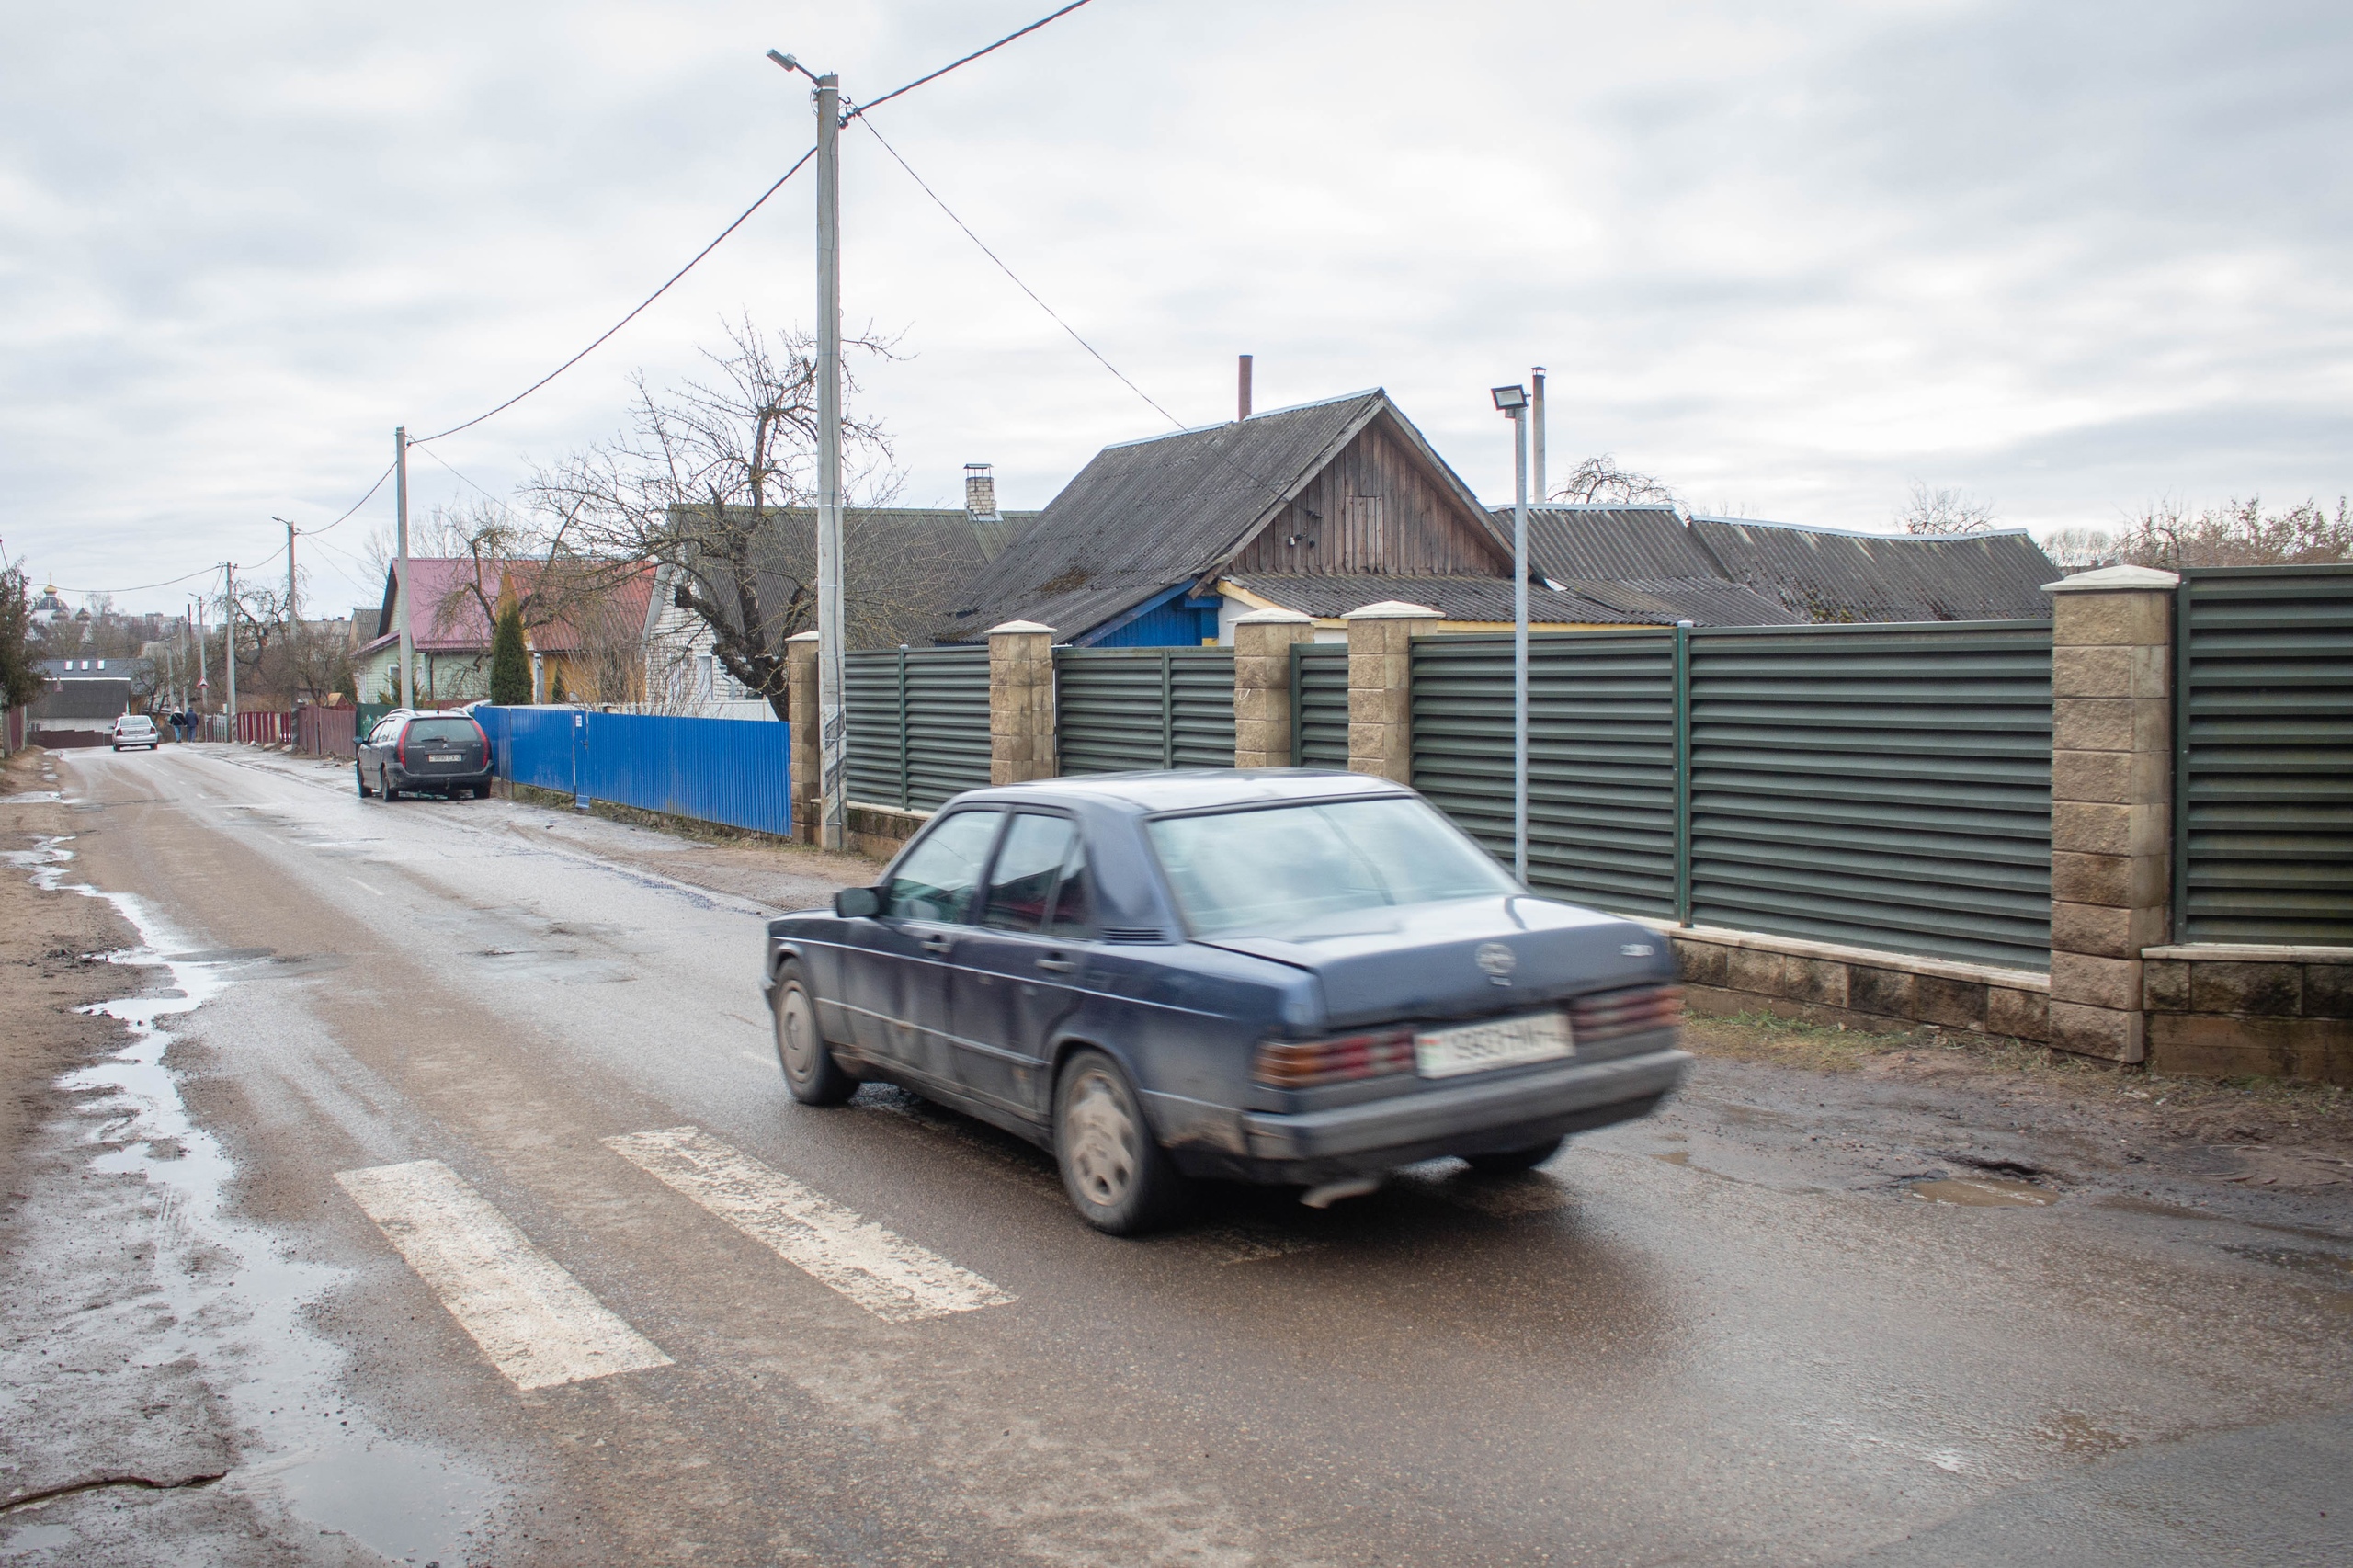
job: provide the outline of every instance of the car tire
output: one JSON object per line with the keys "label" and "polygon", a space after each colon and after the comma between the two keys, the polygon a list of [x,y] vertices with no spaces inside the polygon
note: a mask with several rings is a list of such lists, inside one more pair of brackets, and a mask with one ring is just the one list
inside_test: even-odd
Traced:
{"label": "car tire", "polygon": [[1565,1142],[1565,1137],[1556,1137],[1549,1141],[1519,1149],[1480,1153],[1465,1156],[1472,1171],[1483,1175],[1499,1176],[1523,1173],[1541,1165],[1558,1153]]}
{"label": "car tire", "polygon": [[1165,1226],[1179,1217],[1190,1202],[1191,1185],[1154,1138],[1138,1096],[1117,1062],[1106,1053],[1089,1048],[1071,1055],[1058,1074],[1054,1100],[1054,1148],[1066,1192],[1086,1222],[1108,1234],[1132,1237]]}
{"label": "car tire", "polygon": [[355,762],[355,781],[358,798],[364,801],[371,797],[372,792],[366,782],[364,771],[358,764]]}
{"label": "car tire", "polygon": [[770,995],[774,1037],[779,1062],[788,1088],[796,1101],[813,1107],[842,1104],[855,1093],[859,1084],[838,1064],[819,1029],[815,1001],[798,963],[789,960],[779,966]]}
{"label": "car tire", "polygon": [[399,799],[399,794],[390,786],[388,771],[380,767],[379,774],[378,797],[381,801],[389,803]]}

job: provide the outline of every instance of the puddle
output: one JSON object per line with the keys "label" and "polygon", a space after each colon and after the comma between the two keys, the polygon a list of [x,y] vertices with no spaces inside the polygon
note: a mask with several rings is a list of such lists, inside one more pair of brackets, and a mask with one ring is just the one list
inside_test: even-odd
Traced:
{"label": "puddle", "polygon": [[0,797],[0,803],[23,804],[48,803],[62,801],[63,790],[43,790],[40,791],[30,791]]}
{"label": "puddle", "polygon": [[1691,1158],[1689,1150],[1678,1150],[1675,1151],[1651,1153],[1650,1157],[1657,1161],[1679,1166],[1688,1165]]}
{"label": "puddle", "polygon": [[1945,1205],[1990,1207],[2049,1206],[2056,1201],[2057,1194],[2028,1182],[1989,1176],[1925,1180],[1910,1184],[1908,1190],[1916,1198]]}
{"label": "puddle", "polygon": [[2353,1258],[2343,1255],[2299,1249],[2283,1249],[2239,1244],[2225,1245],[2224,1250],[2238,1256],[2315,1278],[2340,1288],[2353,1289]]}
{"label": "puddle", "polygon": [[2135,1438],[2103,1425],[2082,1411],[2060,1411],[2034,1428],[2033,1435],[2072,1456],[2092,1460],[2102,1459],[2133,1446]]}
{"label": "puddle", "polygon": [[[122,1021],[131,1037],[118,1053],[63,1076],[61,1087],[111,1096],[91,1102],[111,1116],[90,1138],[109,1147],[90,1163],[100,1173],[140,1176],[157,1194],[168,1221],[153,1233],[152,1284],[170,1302],[170,1324],[149,1352],[159,1364],[187,1359],[224,1401],[238,1427],[240,1465],[219,1486],[277,1503],[314,1528],[345,1535],[392,1561],[463,1560],[466,1535],[486,1523],[500,1494],[492,1482],[437,1448],[390,1437],[352,1406],[339,1390],[347,1356],[310,1329],[309,1310],[345,1282],[343,1270],[286,1257],[267,1233],[225,1213],[233,1167],[221,1143],[190,1117],[165,1056],[173,1040],[165,1024],[222,994],[252,949],[216,960],[170,956],[188,944],[175,941],[140,899],[64,881],[72,853],[63,836],[0,858],[28,869],[37,887],[106,898],[140,934],[141,949],[107,957],[126,967],[167,969],[170,986],[84,1009]],[[21,1530],[9,1539],[12,1551],[27,1544]]]}

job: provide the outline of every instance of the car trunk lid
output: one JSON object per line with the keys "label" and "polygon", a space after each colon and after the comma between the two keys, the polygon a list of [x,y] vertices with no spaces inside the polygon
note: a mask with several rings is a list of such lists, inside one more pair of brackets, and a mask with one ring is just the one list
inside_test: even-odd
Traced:
{"label": "car trunk lid", "polygon": [[1200,938],[1207,945],[1289,964],[1316,973],[1324,994],[1327,1028],[1478,1017],[1534,1007],[1590,992],[1672,981],[1675,963],[1666,939],[1632,922],[1530,896],[1515,895],[1357,911],[1280,936],[1222,936]]}

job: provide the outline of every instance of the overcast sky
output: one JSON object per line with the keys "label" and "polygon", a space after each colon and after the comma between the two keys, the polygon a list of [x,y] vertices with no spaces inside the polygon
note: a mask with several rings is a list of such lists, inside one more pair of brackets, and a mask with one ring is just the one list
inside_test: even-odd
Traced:
{"label": "overcast sky", "polygon": [[[1596,450],[1665,477],[1697,508],[1847,528],[1885,528],[1913,480],[1969,490],[2016,526],[2106,525],[2154,499],[2300,498],[2351,490],[2353,6],[2336,4],[1654,4],[1097,0],[1047,29],[876,112],[877,126],[986,242],[1131,379],[1189,426],[1232,416],[1234,354],[1256,353],[1260,409],[1383,385],[1483,495],[1509,499],[1509,441],[1486,389],[1550,366],[1555,471]],[[892,0],[678,5],[414,0],[400,7],[126,3],[15,8],[0,86],[0,536],[37,575],[142,608],[177,608],[193,584],[139,588],[226,558],[257,563],[283,542],[273,515],[317,527],[347,508],[389,460],[394,425],[426,433],[480,414],[571,355],[689,256],[809,144],[808,94],[762,55],[792,51],[870,98],[1051,8],[1051,0]],[[1040,312],[856,127],[844,135],[845,313],[900,337],[904,360],[866,371],[865,406],[895,432],[908,504],[956,504],[965,461],[994,460],[1004,505],[1039,506],[1101,445],[1167,427]],[[675,378],[739,311],[774,326],[811,324],[813,188],[804,174],[648,314],[544,392],[412,460],[413,510],[513,486],[532,466],[618,428],[632,369]],[[302,548],[311,602],[338,608],[375,598],[356,557],[390,514],[390,486],[349,523]]]}

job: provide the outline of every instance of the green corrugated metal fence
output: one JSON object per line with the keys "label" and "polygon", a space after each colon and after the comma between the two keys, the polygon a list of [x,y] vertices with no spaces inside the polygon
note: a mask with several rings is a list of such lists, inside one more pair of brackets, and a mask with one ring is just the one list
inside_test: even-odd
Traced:
{"label": "green corrugated metal fence", "polygon": [[2353,945],[2353,566],[2187,569],[2177,595],[2175,937],[2187,942]]}
{"label": "green corrugated metal fence", "polygon": [[1711,925],[2017,967],[2048,966],[2051,755],[2051,631],[2042,623],[1998,622],[1699,630],[1689,635],[1689,920]]}
{"label": "green corrugated metal fence", "polygon": [[1294,643],[1291,666],[1292,762],[1296,767],[1346,770],[1348,759],[1348,662],[1346,643]]}
{"label": "green corrugated metal fence", "polygon": [[1233,654],[1229,648],[1061,648],[1055,650],[1059,761],[1064,775],[1172,767],[1232,767],[1234,753]]}
{"label": "green corrugated metal fence", "polygon": [[[1676,769],[1673,631],[1535,633],[1529,638],[1529,882],[1533,888],[1618,912],[1673,918],[1676,911]],[[1512,832],[1512,640],[1508,635],[1477,634],[1417,639],[1413,658],[1414,784],[1508,866]]]}
{"label": "green corrugated metal fence", "polygon": [[964,790],[988,785],[991,763],[988,652],[984,647],[852,652],[846,656],[847,763],[848,797],[855,801],[927,812]]}
{"label": "green corrugated metal fence", "polygon": [[[2049,628],[2030,623],[1540,633],[1530,637],[1529,881],[1536,889],[1618,912],[2012,966],[2047,966],[2051,728]],[[1511,825],[1511,641],[1506,634],[1419,639],[1413,662],[1414,784],[1501,858],[1509,858]]]}

